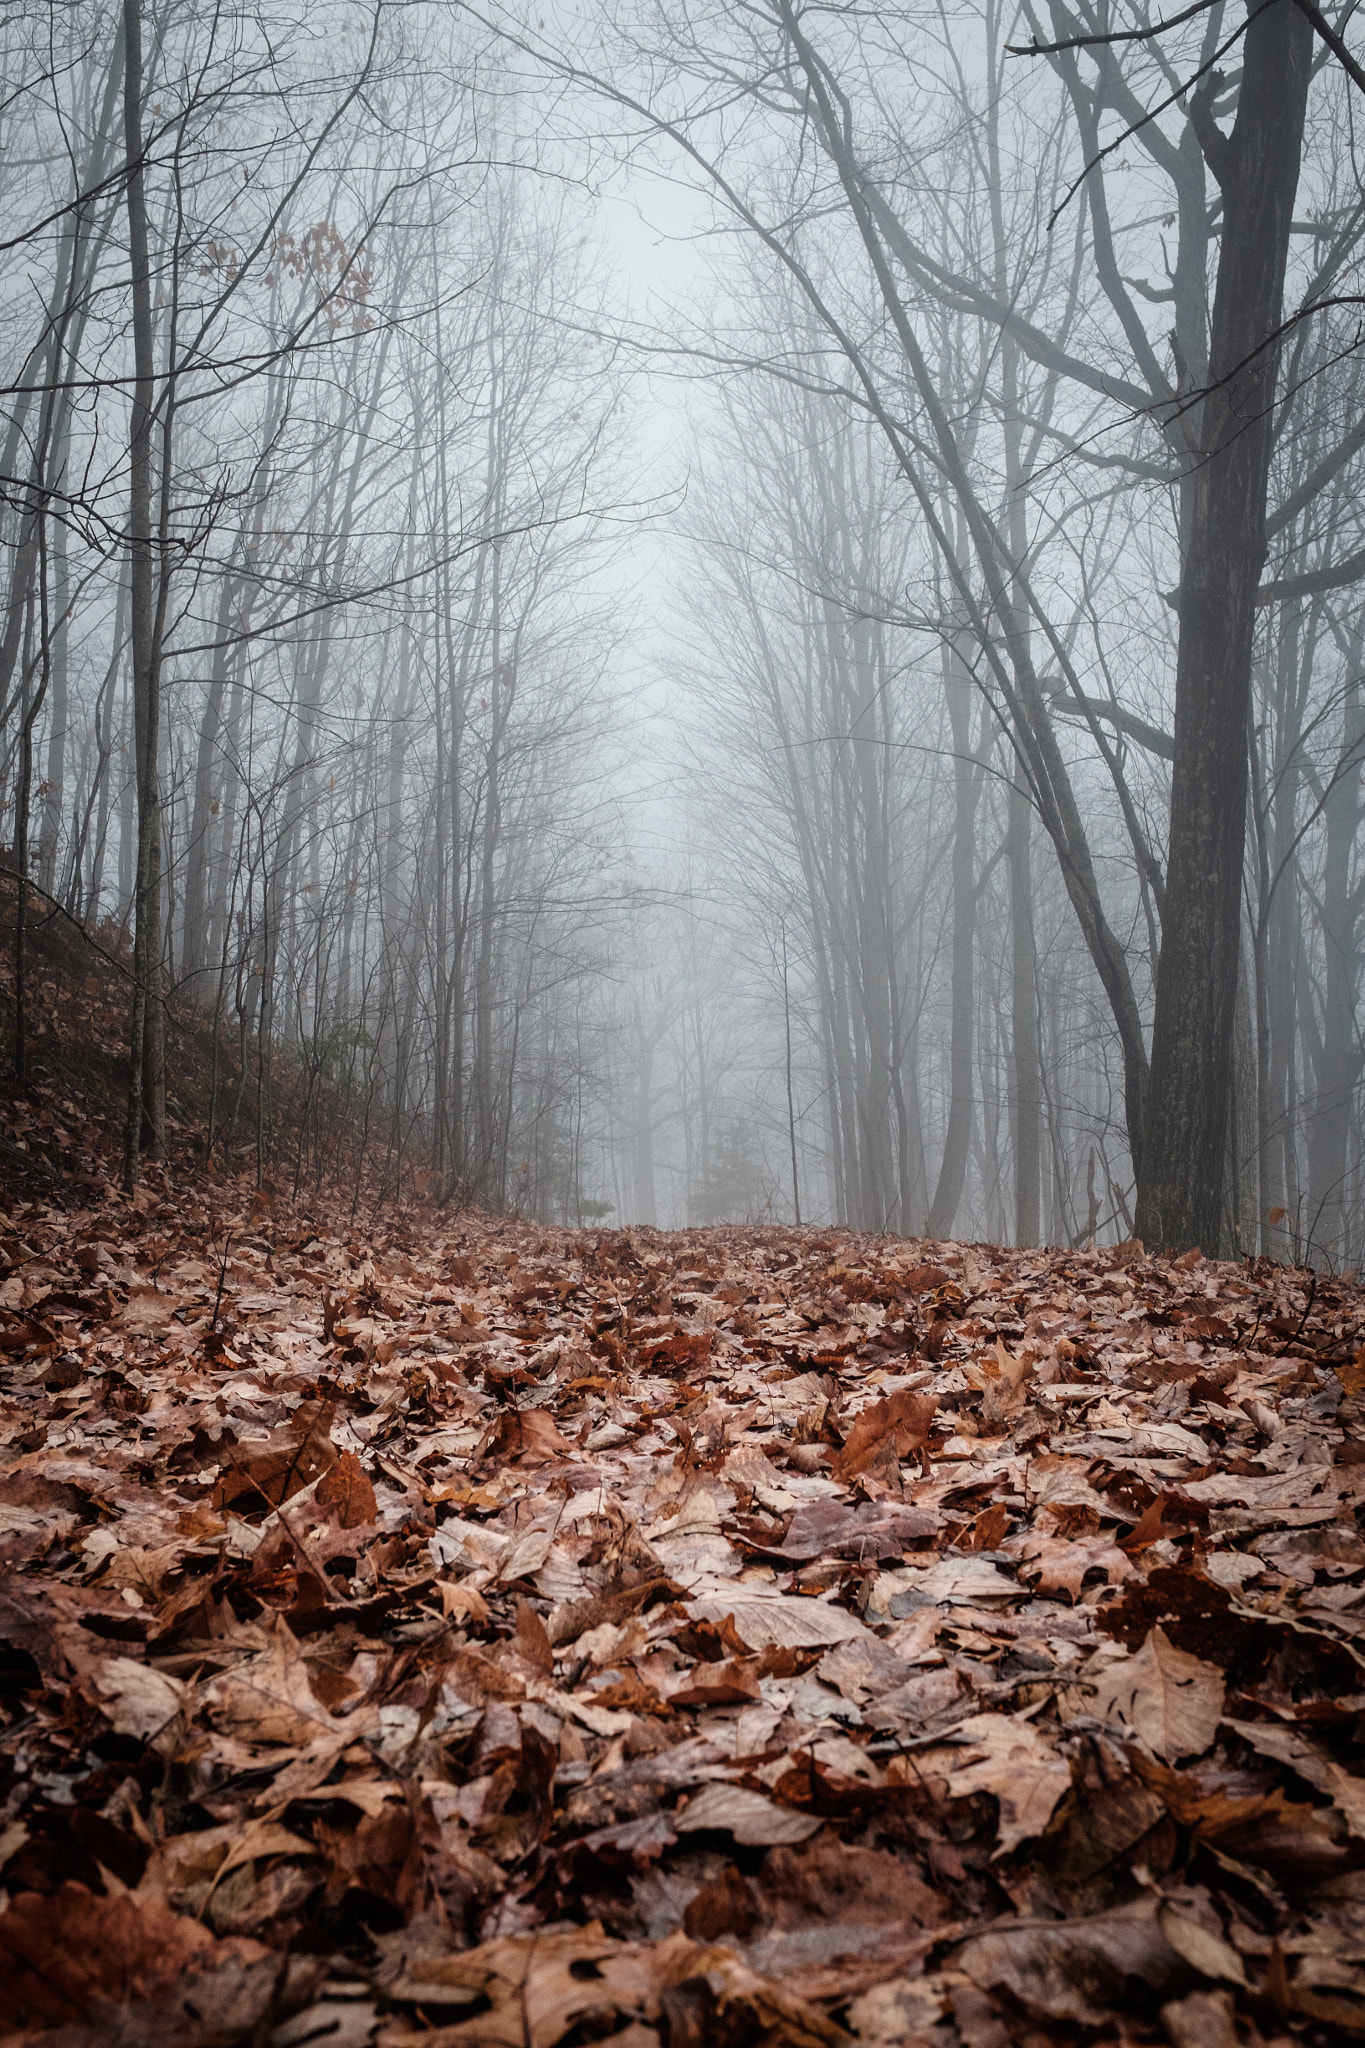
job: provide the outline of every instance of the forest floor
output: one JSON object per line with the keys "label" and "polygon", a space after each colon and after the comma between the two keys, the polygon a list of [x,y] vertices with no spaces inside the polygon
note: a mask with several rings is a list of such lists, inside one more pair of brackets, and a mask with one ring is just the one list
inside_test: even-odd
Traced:
{"label": "forest floor", "polygon": [[1365,1297],[1354,1280],[1118,1250],[1037,1253],[788,1228],[577,1232],[413,1207],[369,1222],[185,1171],[152,1178],[130,1202],[110,1187],[86,1109],[51,1085],[30,1104],[0,1106],[0,1157],[37,1164],[0,1215],[0,1945],[4,2039],[61,2048],[351,2048],[810,2047],[847,2040],[973,2048],[1051,2043],[1335,2041],[1365,2032]]}

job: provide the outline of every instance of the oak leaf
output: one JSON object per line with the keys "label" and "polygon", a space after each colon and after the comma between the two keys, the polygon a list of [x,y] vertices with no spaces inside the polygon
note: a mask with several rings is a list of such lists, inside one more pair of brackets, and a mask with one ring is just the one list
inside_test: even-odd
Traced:
{"label": "oak leaf", "polygon": [[248,2039],[265,2018],[279,2019],[305,2001],[323,1973],[320,1959],[296,1958],[287,1963],[253,1940],[216,1940],[206,1927],[152,1900],[125,1893],[104,1897],[69,1881],[50,1896],[20,1892],[0,1917],[0,1967],[5,1977],[5,2020],[8,2027],[63,2028],[62,2039],[83,2042],[97,2036],[74,2030],[82,2020],[98,2024],[106,2037],[113,2017],[117,2040],[134,2048],[190,2048],[199,2041]]}
{"label": "oak leaf", "polygon": [[1155,2005],[1190,1986],[1189,1966],[1170,1943],[1158,1923],[1156,1901],[1145,1897],[1129,1907],[1053,1924],[1000,1925],[972,1937],[956,1951],[955,1964],[984,1989],[1005,1990],[1035,2019],[1059,2020],[1095,2028],[1132,2009],[1135,1993]]}
{"label": "oak leaf", "polygon": [[656,1944],[615,1942],[596,1924],[544,1935],[526,1934],[493,1940],[465,1953],[415,1963],[384,1992],[389,2001],[430,2007],[474,2005],[484,2009],[451,2025],[419,2030],[392,2026],[379,2037],[382,2048],[556,2048],[567,2039],[602,2039],[608,2033],[625,2048],[645,2048],[662,2019],[668,2039],[702,2042],[760,2039],[789,2048],[835,2048],[849,2037],[814,2007],[748,1967],[727,1946],[703,1946],[679,1932]]}

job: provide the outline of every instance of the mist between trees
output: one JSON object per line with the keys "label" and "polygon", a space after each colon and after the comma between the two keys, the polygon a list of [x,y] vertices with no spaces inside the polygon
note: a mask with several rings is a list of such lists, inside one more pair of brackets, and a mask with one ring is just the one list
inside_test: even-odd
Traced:
{"label": "mist between trees", "polygon": [[[165,1008],[215,1025],[223,1075],[199,1149],[226,1169],[322,1176],[344,1115],[395,1184],[564,1221],[781,1219],[1022,1242],[1116,1238],[1354,1264],[1362,1259],[1362,772],[1365,756],[1361,122],[1365,76],[1342,38],[1349,8],[984,4],[833,11],[780,0],[513,10],[445,5],[66,5],[5,9],[0,657],[5,864],[35,885],[16,932],[9,1059],[31,1086],[29,924],[51,897],[130,964],[126,1181],[178,1120]],[[603,194],[685,223],[678,287],[642,292],[601,212]]]}

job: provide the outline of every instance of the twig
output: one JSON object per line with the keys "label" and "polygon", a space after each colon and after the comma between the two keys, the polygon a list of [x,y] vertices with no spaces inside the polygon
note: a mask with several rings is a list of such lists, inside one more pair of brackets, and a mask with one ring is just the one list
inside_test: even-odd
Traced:
{"label": "twig", "polygon": [[213,1314],[210,1326],[210,1334],[216,1334],[222,1296],[224,1289],[231,1241],[233,1233],[232,1227],[229,1226],[224,1243]]}
{"label": "twig", "polygon": [[1282,1358],[1287,1354],[1290,1345],[1297,1342],[1305,1326],[1314,1304],[1317,1280],[1317,1269],[1311,1269],[1310,1276],[1308,1298],[1303,1314],[1295,1330],[1275,1356]]}

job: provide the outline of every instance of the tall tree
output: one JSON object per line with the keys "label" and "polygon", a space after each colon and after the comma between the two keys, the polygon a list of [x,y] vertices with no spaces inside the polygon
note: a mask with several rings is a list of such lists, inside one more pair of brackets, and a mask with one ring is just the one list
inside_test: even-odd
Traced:
{"label": "tall tree", "polygon": [[1187,414],[1193,479],[1188,539],[1181,573],[1167,875],[1152,1041],[1152,1064],[1135,1221],[1138,1235],[1156,1246],[1218,1248],[1225,1234],[1224,1177],[1234,1082],[1235,1008],[1239,971],[1253,642],[1258,588],[1267,555],[1266,516],[1287,255],[1301,159],[1313,44],[1312,26],[1294,0],[1263,0],[1249,11],[1235,123],[1226,136],[1211,111],[1222,82],[1214,72],[1190,98],[1191,123],[1222,196],[1222,218],[1205,390]]}
{"label": "tall tree", "polygon": [[155,389],[154,341],[143,125],[142,0],[124,0],[124,121],[131,317],[134,369],[130,414],[128,544],[137,831],[134,907],[134,985],[129,1040],[129,1082],[123,1170],[125,1188],[131,1191],[138,1181],[144,1122],[148,1124],[153,1158],[165,1152],[163,1026],[161,1003],[162,945],[159,647],[152,521],[152,454]]}

